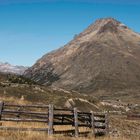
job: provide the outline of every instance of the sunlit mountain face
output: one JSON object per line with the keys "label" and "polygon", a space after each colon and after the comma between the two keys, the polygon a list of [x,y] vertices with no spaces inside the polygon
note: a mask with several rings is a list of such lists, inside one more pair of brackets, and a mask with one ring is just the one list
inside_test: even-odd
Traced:
{"label": "sunlit mountain face", "polygon": [[63,47],[59,49],[45,55],[35,63],[35,65],[27,70],[24,75],[39,83],[45,85],[49,85],[70,90],[74,90],[85,93],[94,93],[97,91],[103,91],[103,93],[109,93],[109,91],[112,93],[116,91],[122,91],[130,89],[133,90],[139,89],[140,85],[140,35],[136,33],[132,30],[122,23],[112,18],[107,18],[103,19],[98,19],[95,23],[90,25],[87,29],[78,35],[70,42]]}

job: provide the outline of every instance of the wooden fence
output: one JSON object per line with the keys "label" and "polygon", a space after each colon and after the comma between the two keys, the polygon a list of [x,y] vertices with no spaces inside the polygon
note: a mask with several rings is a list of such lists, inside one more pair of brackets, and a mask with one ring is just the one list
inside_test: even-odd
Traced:
{"label": "wooden fence", "polygon": [[[0,121],[3,122],[7,121],[10,122],[26,122],[30,123],[31,122],[42,123],[46,123],[47,128],[21,128],[4,126],[0,126],[1,131],[2,130],[11,130],[30,131],[47,131],[49,136],[50,135],[51,135],[59,133],[70,133],[76,137],[80,136],[79,128],[81,127],[85,127],[90,129],[92,131],[83,133],[87,134],[85,133],[91,133],[95,136],[104,135],[108,134],[109,130],[108,119],[108,115],[104,113],[100,112],[101,113],[87,112],[81,112],[76,109],[78,108],[70,109],[60,109],[56,108],[52,105],[19,105],[7,104],[3,102],[0,102]],[[61,125],[60,126],[65,125],[63,126],[68,125],[72,126],[73,129],[71,130],[59,131],[55,131],[54,127],[57,125]]]}
{"label": "wooden fence", "polygon": [[133,120],[140,120],[140,114],[133,114],[135,113],[131,114],[132,113],[128,114],[127,113],[127,118]]}

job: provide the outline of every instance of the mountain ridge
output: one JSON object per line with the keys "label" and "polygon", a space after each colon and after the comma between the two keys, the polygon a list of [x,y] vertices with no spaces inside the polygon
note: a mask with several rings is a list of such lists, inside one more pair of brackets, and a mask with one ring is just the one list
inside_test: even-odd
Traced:
{"label": "mountain ridge", "polygon": [[107,18],[98,20],[93,24],[92,24],[86,29],[67,44],[65,46],[45,55],[35,63],[32,67],[25,71],[25,76],[26,76],[39,83],[45,85],[50,85],[62,88],[69,90],[75,90],[81,92],[92,93],[98,90],[112,91],[115,90],[122,90],[134,88],[139,88],[140,84],[140,63],[139,65],[140,57],[140,35],[134,32],[124,24],[112,18]]}
{"label": "mountain ridge", "polygon": [[12,65],[7,62],[3,63],[4,62],[0,62],[0,72],[5,73],[11,73],[21,75],[25,72],[24,71],[29,67],[20,66],[15,65],[17,66],[13,65]]}

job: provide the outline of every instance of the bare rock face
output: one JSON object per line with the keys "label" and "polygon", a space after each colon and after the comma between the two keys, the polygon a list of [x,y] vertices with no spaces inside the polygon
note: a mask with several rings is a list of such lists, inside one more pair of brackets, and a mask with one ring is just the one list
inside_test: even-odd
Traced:
{"label": "bare rock face", "polygon": [[90,25],[85,31],[81,33],[77,36],[70,42],[63,47],[55,51],[49,53],[45,55],[40,59],[32,67],[25,71],[25,76],[41,84],[46,85],[50,85],[69,90],[74,90],[82,92],[91,93],[98,90],[116,90],[131,89],[135,89],[140,87],[140,35],[134,32],[126,26],[120,22],[112,18],[101,19],[97,20],[94,24]]}

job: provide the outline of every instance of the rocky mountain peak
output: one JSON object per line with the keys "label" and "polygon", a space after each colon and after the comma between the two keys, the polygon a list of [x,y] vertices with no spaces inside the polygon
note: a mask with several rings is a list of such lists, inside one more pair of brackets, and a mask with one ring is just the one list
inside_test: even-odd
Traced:
{"label": "rocky mountain peak", "polygon": [[108,35],[105,33],[116,34],[120,34],[118,33],[123,32],[125,34],[127,32],[134,32],[130,29],[124,24],[113,18],[102,18],[97,20],[92,24],[85,30],[83,31],[85,32],[80,33],[79,36],[77,36],[78,41],[79,39],[82,40],[91,41],[94,37],[98,35],[98,36],[103,35]]}
{"label": "rocky mountain peak", "polygon": [[136,87],[134,88],[140,87],[140,63],[139,65],[140,57],[140,35],[134,32],[126,26],[120,22],[112,18],[106,18],[97,20],[94,24],[92,24],[85,30],[77,36],[71,41],[63,47],[55,51],[45,55],[37,61],[37,63],[30,68],[25,72],[25,76],[41,84],[50,85],[69,90],[74,90],[82,92],[86,92],[91,93],[97,90],[110,90],[110,91],[126,89]]}
{"label": "rocky mountain peak", "polygon": [[117,26],[122,22],[120,22],[117,20],[113,18],[102,18],[97,20],[96,20],[94,24],[92,25],[104,26],[109,23],[111,23],[116,26]]}
{"label": "rocky mountain peak", "polygon": [[121,23],[113,19],[109,18],[107,19],[102,19],[98,21],[98,25],[99,23],[98,27],[99,25],[98,33],[103,33],[108,31],[113,32],[117,32],[118,31],[118,27],[120,24]]}

